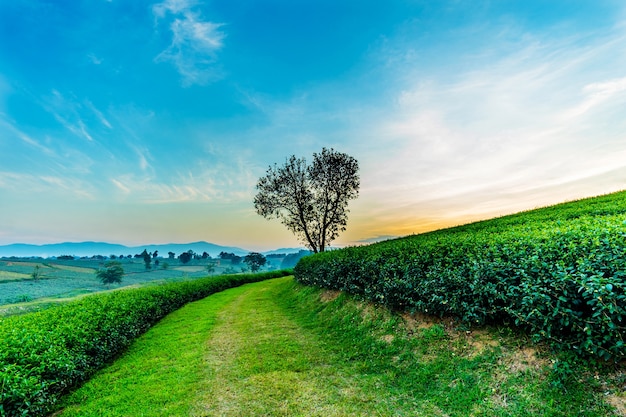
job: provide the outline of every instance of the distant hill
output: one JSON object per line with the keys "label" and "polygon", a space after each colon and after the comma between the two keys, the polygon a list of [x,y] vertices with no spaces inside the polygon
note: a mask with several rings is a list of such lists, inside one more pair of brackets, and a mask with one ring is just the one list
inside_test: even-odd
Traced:
{"label": "distant hill", "polygon": [[[177,256],[181,253],[190,250],[200,254],[206,251],[211,257],[217,257],[221,251],[232,253],[241,256],[248,254],[250,251],[243,248],[223,246],[202,241],[201,242],[185,243],[153,244],[131,247],[123,245],[100,242],[71,242],[51,244],[36,245],[28,244],[13,244],[0,246],[0,257],[39,257],[46,258],[64,255],[72,255],[78,257],[100,255],[106,256],[113,255],[134,255],[140,253],[145,249],[149,252],[158,251],[160,256],[167,257],[169,252],[174,252]],[[299,249],[295,249],[291,252],[297,252]]]}

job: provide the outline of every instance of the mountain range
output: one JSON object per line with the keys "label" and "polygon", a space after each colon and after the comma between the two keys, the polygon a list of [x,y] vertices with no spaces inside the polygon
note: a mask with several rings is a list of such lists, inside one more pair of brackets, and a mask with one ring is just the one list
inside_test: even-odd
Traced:
{"label": "mountain range", "polygon": [[[206,252],[212,257],[217,257],[220,252],[234,253],[235,255],[242,256],[252,252],[238,247],[223,246],[203,241],[199,242],[187,243],[154,244],[139,246],[128,246],[103,242],[70,242],[38,245],[30,244],[12,244],[0,246],[0,257],[40,257],[45,258],[69,255],[80,257],[100,255],[107,256],[113,255],[120,256],[134,255],[143,252],[144,249],[151,253],[157,250],[160,256],[167,257],[168,252],[174,252],[177,256],[181,253],[191,250],[200,254]],[[265,255],[277,253],[295,253],[303,248],[284,248],[265,252]]]}

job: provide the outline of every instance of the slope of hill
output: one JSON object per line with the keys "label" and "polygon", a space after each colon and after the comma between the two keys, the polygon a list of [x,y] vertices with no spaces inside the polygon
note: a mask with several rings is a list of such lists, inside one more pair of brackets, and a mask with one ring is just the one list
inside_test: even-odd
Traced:
{"label": "slope of hill", "polygon": [[572,349],[582,355],[599,357],[603,359],[626,359],[626,326],[623,320],[626,312],[626,191],[562,204],[485,221],[360,247],[348,248],[303,258],[296,267],[295,275],[300,282],[353,293],[396,309],[422,312],[442,316],[456,316],[467,325],[479,325],[485,323],[513,323],[527,330],[534,339],[547,341],[560,348]]}

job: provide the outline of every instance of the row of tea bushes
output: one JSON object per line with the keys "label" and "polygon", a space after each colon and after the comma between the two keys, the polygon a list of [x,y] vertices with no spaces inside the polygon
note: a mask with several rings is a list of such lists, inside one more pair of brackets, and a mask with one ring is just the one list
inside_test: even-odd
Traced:
{"label": "row of tea bushes", "polygon": [[353,247],[319,254],[302,259],[294,270],[296,279],[301,283],[345,291],[399,310],[417,311],[440,316],[455,316],[468,325],[495,324],[513,324],[526,330],[538,341],[546,341],[560,349],[571,349],[584,356],[619,360],[626,357],[624,342],[626,327],[626,193],[617,194],[556,206],[492,220],[362,247]]}
{"label": "row of tea bushes", "polygon": [[35,313],[0,319],[0,416],[43,416],[64,392],[89,378],[95,371],[124,351],[134,339],[167,314],[192,301],[200,299],[217,292],[247,283],[288,275],[292,271],[274,271],[269,273],[232,275],[205,278],[135,289],[121,290],[89,296],[76,301]]}

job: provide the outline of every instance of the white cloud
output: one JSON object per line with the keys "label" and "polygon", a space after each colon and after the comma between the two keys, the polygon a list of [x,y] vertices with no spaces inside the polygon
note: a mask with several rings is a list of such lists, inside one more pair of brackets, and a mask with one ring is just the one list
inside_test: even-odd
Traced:
{"label": "white cloud", "polygon": [[90,142],[93,142],[94,140],[80,114],[81,104],[74,100],[65,98],[58,90],[52,90],[52,96],[48,98],[44,105],[46,109],[62,126],[75,135],[85,139]]}
{"label": "white cloud", "polygon": [[86,56],[89,58],[89,59],[93,64],[98,65],[102,64],[103,60],[94,54],[92,53],[91,53]]}
{"label": "white cloud", "polygon": [[85,103],[89,109],[93,112],[99,121],[106,127],[110,129],[114,129],[113,128],[111,124],[100,110],[96,108],[94,104],[89,100],[85,100]]}
{"label": "white cloud", "polygon": [[0,172],[0,189],[10,190],[14,193],[19,193],[31,195],[40,194],[43,201],[46,192],[50,197],[57,198],[61,195],[69,196],[73,198],[93,200],[95,195],[92,184],[82,179],[71,177],[62,177],[54,175],[40,175],[12,172]]}
{"label": "white cloud", "polygon": [[112,178],[111,182],[120,193],[118,197],[124,199],[130,198],[136,201],[151,204],[162,204],[188,202],[212,202],[229,203],[250,201],[250,190],[256,181],[246,161],[241,159],[234,161],[209,163],[199,163],[187,171],[181,172],[167,172],[166,176],[160,177],[161,172],[138,175],[130,173]]}
{"label": "white cloud", "polygon": [[[379,234],[406,234],[478,219],[626,188],[626,119],[622,116],[626,110],[626,40],[619,28],[606,30],[601,36],[585,38],[586,34],[566,39],[549,39],[540,35],[520,34],[514,47],[503,48],[492,42],[488,45],[498,54],[470,45],[448,61],[431,68],[425,53],[403,54],[401,59],[380,59],[385,65],[377,74],[387,87],[375,107],[364,110],[366,115],[348,129],[353,151],[362,167],[361,197],[354,205],[353,218],[360,232],[352,240]],[[347,100],[342,103],[344,108],[361,106]],[[367,216],[359,218],[360,210],[367,211]],[[403,49],[399,44],[393,53]],[[407,51],[415,44],[406,44]]]}
{"label": "white cloud", "polygon": [[[176,67],[182,78],[183,85],[205,84],[219,77],[218,71],[215,65],[217,52],[223,47],[223,41],[226,35],[220,28],[224,25],[203,20],[201,13],[191,10],[197,3],[192,1],[180,0],[167,0],[153,6],[153,12],[157,20],[171,20],[169,28],[172,34],[172,40],[169,46],[155,58],[155,62],[170,62]],[[167,18],[172,15],[171,19]]]}
{"label": "white cloud", "polygon": [[612,101],[626,99],[626,77],[600,82],[594,82],[588,85],[583,88],[583,100],[574,107],[563,112],[562,116],[564,120],[573,120],[589,113],[599,107]]}
{"label": "white cloud", "polygon": [[47,155],[52,156],[56,156],[55,152],[51,149],[41,144],[41,143],[25,133],[18,128],[12,123],[0,117],[0,125],[6,128],[13,135],[17,137],[25,143],[37,149]]}

